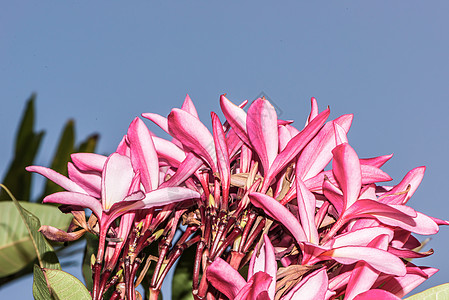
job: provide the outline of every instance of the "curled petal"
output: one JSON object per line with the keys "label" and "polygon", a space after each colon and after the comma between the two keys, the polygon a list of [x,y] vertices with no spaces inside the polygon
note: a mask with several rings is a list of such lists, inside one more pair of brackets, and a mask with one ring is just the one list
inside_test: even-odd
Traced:
{"label": "curled petal", "polygon": [[408,172],[401,182],[392,189],[383,195],[389,195],[408,190],[406,198],[401,203],[391,202],[391,197],[383,197],[380,201],[385,203],[392,204],[406,204],[411,197],[417,189],[423,178],[426,168],[423,166],[414,169]]}
{"label": "curled petal", "polygon": [[168,115],[169,128],[170,134],[178,140],[185,146],[206,160],[214,172],[217,172],[217,161],[213,137],[207,128],[195,117],[189,113],[176,108]]}
{"label": "curled petal", "polygon": [[105,163],[107,158],[106,156],[101,155],[93,153],[73,153],[75,154],[71,154],[71,158],[75,166],[82,171],[91,171],[102,172]]}
{"label": "curled petal", "polygon": [[39,229],[39,230],[47,239],[58,242],[68,242],[77,240],[87,231],[84,229],[82,229],[72,232],[69,233],[60,229],[56,228],[52,226],[44,225],[42,225]]}
{"label": "curled petal", "polygon": [[90,195],[96,198],[101,198],[101,173],[95,172],[82,172],[71,163],[68,163],[68,175],[71,180],[79,185],[84,190]]}

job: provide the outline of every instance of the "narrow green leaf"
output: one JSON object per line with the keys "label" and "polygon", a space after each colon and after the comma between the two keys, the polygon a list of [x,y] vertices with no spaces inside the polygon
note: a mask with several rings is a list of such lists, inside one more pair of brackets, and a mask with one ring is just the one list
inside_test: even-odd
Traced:
{"label": "narrow green leaf", "polygon": [[34,102],[36,98],[36,94],[33,93],[30,97],[27,102],[26,107],[21,120],[19,129],[17,135],[15,148],[18,155],[17,150],[23,148],[27,143],[28,138],[33,135],[34,125],[34,114],[35,116]]}
{"label": "narrow green leaf", "polygon": [[52,291],[52,296],[56,299],[64,300],[67,299],[88,300],[92,299],[89,292],[79,279],[70,274],[60,270],[48,269],[43,269],[46,275],[47,281]]}
{"label": "narrow green leaf", "polygon": [[[67,163],[70,159],[70,155],[74,152],[75,132],[73,120],[69,120],[64,127],[62,132],[54,155],[52,161],[50,168],[59,173],[67,176]],[[47,195],[65,190],[50,180],[45,180],[45,187],[42,195],[38,200],[38,202],[42,202],[43,198]]]}
{"label": "narrow green leaf", "polygon": [[35,300],[47,300],[52,299],[50,291],[48,288],[44,273],[40,267],[36,265],[34,265],[33,278],[33,295]]}
{"label": "narrow green leaf", "polygon": [[[28,210],[22,207],[16,199],[10,194],[16,209],[15,211],[11,209],[10,204],[6,203],[2,203],[0,210],[2,217],[1,221],[3,226],[6,230],[0,231],[1,236],[0,239],[0,276],[6,276],[14,273],[21,269],[37,257],[40,266],[55,269],[60,269],[60,265],[57,257],[52,247],[45,238],[38,230],[41,224],[38,218]],[[22,202],[22,205],[32,209],[39,207],[37,210],[41,216],[46,216],[52,221],[60,217],[65,218],[66,227],[70,221],[67,217],[59,212],[57,208],[40,204],[28,203]],[[1,183],[0,186],[5,188]]]}
{"label": "narrow green leaf", "polygon": [[404,300],[438,300],[449,299],[449,283],[445,283],[431,288],[426,290],[422,292],[409,297]]}
{"label": "narrow green leaf", "polygon": [[97,134],[93,134],[89,136],[83,141],[82,141],[76,150],[76,152],[86,152],[91,153],[95,152],[96,147],[99,137],[99,135]]}
{"label": "narrow green leaf", "polygon": [[[13,194],[20,199],[29,201],[30,196],[31,174],[25,170],[25,167],[33,164],[35,157],[37,153],[44,134],[43,130],[37,133],[34,132],[34,105],[35,95],[32,95],[28,101],[16,136],[16,141],[15,145],[14,156],[11,161],[7,172],[2,182],[9,187]],[[0,201],[4,201],[10,199],[3,189],[0,193]]]}
{"label": "narrow green leaf", "polygon": [[191,246],[185,250],[179,259],[175,271],[173,278],[172,285],[172,298],[174,299],[189,300],[193,299],[192,291],[193,275],[193,267],[195,258],[196,250],[196,246]]}
{"label": "narrow green leaf", "polygon": [[93,284],[92,276],[91,261],[92,254],[96,254],[96,250],[98,247],[98,237],[93,234],[89,233],[87,233],[83,236],[85,236],[86,242],[82,267],[82,271],[86,286],[89,290],[92,290]]}

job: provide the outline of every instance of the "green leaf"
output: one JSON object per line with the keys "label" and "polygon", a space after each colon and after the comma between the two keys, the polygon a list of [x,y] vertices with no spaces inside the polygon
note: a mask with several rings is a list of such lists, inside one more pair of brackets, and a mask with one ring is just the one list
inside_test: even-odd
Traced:
{"label": "green leaf", "polygon": [[36,265],[34,265],[33,280],[33,295],[35,300],[47,300],[52,299],[50,291],[48,288],[44,273],[40,267]]}
{"label": "green leaf", "polygon": [[98,237],[91,233],[87,233],[83,236],[85,236],[86,242],[86,246],[85,248],[82,269],[83,276],[86,283],[87,288],[92,291],[93,284],[92,273],[91,264],[91,260],[92,254],[96,254],[96,253],[98,246]]}
{"label": "green leaf", "polygon": [[35,214],[41,218],[43,223],[65,230],[70,223],[72,216],[63,214],[55,207],[42,204],[23,202],[19,202],[14,199],[14,202],[0,202],[0,225],[3,230],[0,230],[0,277],[8,276],[19,271],[31,262],[38,257],[41,266],[55,269],[60,268],[59,262],[53,249],[43,235],[38,230],[41,224]]}
{"label": "green leaf", "polygon": [[99,136],[98,134],[92,134],[85,139],[87,140],[82,141],[78,147],[76,151],[77,152],[87,152],[92,153],[95,151]]}
{"label": "green leaf", "polygon": [[17,135],[16,140],[16,146],[15,144],[16,154],[20,154],[16,151],[26,146],[28,141],[29,136],[33,134],[34,126],[34,114],[35,116],[34,102],[36,98],[36,94],[33,93],[28,100],[20,125]]}
{"label": "green leaf", "polygon": [[438,300],[449,299],[449,283],[444,283],[446,284],[439,285],[431,288],[407,298],[404,300]]}
{"label": "green leaf", "polygon": [[[64,127],[59,140],[50,168],[59,173],[63,175],[67,176],[68,173],[67,168],[67,163],[70,159],[70,155],[74,152],[75,132],[73,120],[69,120]],[[55,183],[49,180],[46,180],[44,190],[42,195],[38,200],[38,202],[42,202],[43,198],[47,195],[65,190]]]}
{"label": "green leaf", "polygon": [[193,267],[195,259],[196,247],[192,246],[185,250],[179,259],[175,271],[173,278],[172,285],[172,298],[175,299],[188,300],[193,299],[192,291],[193,277]]}
{"label": "green leaf", "polygon": [[[44,132],[42,131],[35,133],[34,130],[34,105],[35,95],[33,94],[28,101],[17,133],[14,153],[14,157],[10,163],[8,171],[3,179],[2,183],[9,187],[13,194],[20,199],[26,200],[28,201],[30,197],[31,174],[25,170],[25,167],[33,164],[34,160],[39,148]],[[8,196],[3,189],[0,193],[0,201],[10,200]]]}
{"label": "green leaf", "polygon": [[89,292],[79,279],[70,274],[60,270],[48,269],[42,269],[45,273],[47,280],[52,292],[52,296],[56,299],[64,300],[67,299],[88,300],[92,299]]}

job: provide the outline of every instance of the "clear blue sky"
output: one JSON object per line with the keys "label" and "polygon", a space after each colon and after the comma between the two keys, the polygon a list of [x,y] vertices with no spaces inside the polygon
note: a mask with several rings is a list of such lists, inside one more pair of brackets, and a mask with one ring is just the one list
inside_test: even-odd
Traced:
{"label": "clear blue sky", "polygon": [[[398,182],[407,171],[417,166],[426,165],[427,171],[421,186],[409,204],[416,209],[439,218],[449,218],[448,176],[449,132],[449,1],[332,1],[325,5],[284,1],[281,5],[263,1],[239,3],[235,2],[188,1],[169,4],[161,1],[105,2],[11,1],[0,4],[0,176],[4,174],[11,155],[16,126],[26,100],[33,91],[37,93],[37,128],[47,130],[37,164],[48,165],[63,124],[69,118],[75,118],[78,141],[94,131],[100,133],[99,153],[109,153],[114,150],[133,118],[144,112],[155,112],[166,115],[172,107],[180,106],[187,92],[193,98],[203,122],[210,124],[209,111],[219,111],[218,101],[220,93],[227,93],[228,98],[236,102],[255,99],[262,91],[280,108],[280,118],[293,119],[301,126],[308,114],[310,97],[317,97],[321,110],[330,105],[332,118],[344,113],[354,113],[355,117],[348,139],[361,158],[394,153],[393,159],[383,168]],[[420,290],[449,281],[448,243],[449,228],[443,228],[430,244],[436,253],[429,258],[417,260],[418,264],[438,267],[442,270],[421,286]],[[4,288],[0,291],[1,298],[14,294],[17,299],[31,299],[31,279],[18,289]]]}

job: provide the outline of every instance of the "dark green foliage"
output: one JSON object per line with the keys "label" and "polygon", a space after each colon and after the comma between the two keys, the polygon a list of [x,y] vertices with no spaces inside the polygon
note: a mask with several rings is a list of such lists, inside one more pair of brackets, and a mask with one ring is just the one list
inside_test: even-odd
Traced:
{"label": "dark green foliage", "polygon": [[184,251],[179,260],[176,266],[175,272],[173,277],[172,288],[172,299],[176,299],[187,300],[193,299],[192,292],[193,277],[193,273],[196,250],[196,246],[191,246]]}
{"label": "dark green foliage", "polygon": [[[34,103],[36,96],[34,93],[27,102],[25,110],[17,134],[14,152],[14,156],[9,166],[9,168],[2,182],[6,186],[7,186],[15,197],[21,200],[30,200],[31,174],[25,170],[25,167],[32,165],[38,151],[44,132],[45,131],[34,132]],[[0,201],[10,200],[10,199],[3,189],[0,193]]]}
{"label": "dark green foliage", "polygon": [[84,252],[83,262],[82,267],[82,271],[85,282],[86,287],[90,290],[92,289],[93,284],[92,273],[91,264],[91,260],[92,254],[96,255],[96,250],[98,247],[98,237],[93,234],[89,233],[84,234],[86,241],[86,246]]}
{"label": "dark green foliage", "polygon": [[[34,93],[27,102],[17,133],[14,152],[14,156],[10,164],[2,183],[9,188],[15,197],[23,201],[30,201],[31,173],[26,171],[25,167],[32,165],[39,150],[40,145],[45,132],[41,131],[35,132],[34,126],[35,112],[34,104],[36,97]],[[98,134],[92,134],[82,141],[77,146],[75,143],[75,135],[74,120],[68,120],[64,127],[57,146],[50,168],[64,175],[67,175],[67,162],[70,161],[70,154],[77,152],[94,152],[97,144]],[[47,180],[43,192],[36,202],[41,202],[45,196],[55,192],[62,191],[62,188]],[[0,193],[0,201],[10,200],[3,190]]]}
{"label": "dark green foliage", "polygon": [[[30,200],[30,194],[32,178],[32,174],[24,169],[27,167],[34,164],[36,156],[40,148],[42,139],[44,135],[44,131],[35,131],[35,102],[36,96],[34,93],[27,101],[21,120],[18,126],[14,148],[13,157],[1,183],[8,187],[14,196],[22,201],[37,202],[41,202],[44,197],[55,192],[62,191],[61,188],[52,182],[46,180],[43,191],[38,199],[35,201]],[[74,120],[68,120],[63,129],[56,148],[51,164],[50,168],[64,175],[67,175],[67,162],[70,161],[70,154],[77,152],[94,152],[98,139],[98,134],[92,134],[76,145],[75,124]],[[27,274],[33,271],[33,264],[31,263],[20,271],[0,279],[0,286],[5,283]],[[4,189],[0,189],[0,201],[11,201],[11,199]],[[44,255],[43,259],[48,258]]]}

